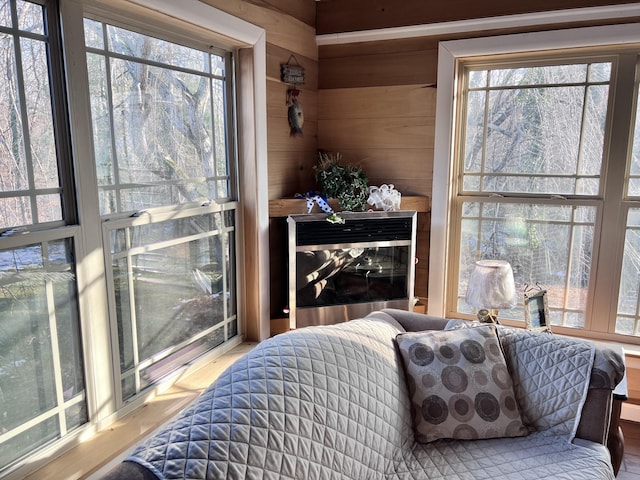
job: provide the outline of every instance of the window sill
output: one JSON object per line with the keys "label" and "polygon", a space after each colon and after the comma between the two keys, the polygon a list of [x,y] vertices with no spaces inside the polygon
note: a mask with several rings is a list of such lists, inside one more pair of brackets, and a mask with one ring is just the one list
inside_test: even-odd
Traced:
{"label": "window sill", "polygon": [[25,477],[28,480],[99,478],[106,473],[124,458],[133,447],[183,409],[235,361],[255,347],[256,343],[244,342],[191,374],[180,379],[172,386],[152,399],[87,440],[72,448],[40,469]]}

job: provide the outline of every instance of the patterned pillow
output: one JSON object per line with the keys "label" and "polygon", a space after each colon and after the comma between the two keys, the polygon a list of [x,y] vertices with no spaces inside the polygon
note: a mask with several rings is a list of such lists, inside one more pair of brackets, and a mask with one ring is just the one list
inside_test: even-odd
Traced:
{"label": "patterned pillow", "polygon": [[494,324],[457,330],[412,332],[398,334],[396,338],[404,365],[412,405],[416,440],[424,443],[443,438],[464,439],[479,439],[523,436],[529,433],[522,423],[512,383],[500,345]]}

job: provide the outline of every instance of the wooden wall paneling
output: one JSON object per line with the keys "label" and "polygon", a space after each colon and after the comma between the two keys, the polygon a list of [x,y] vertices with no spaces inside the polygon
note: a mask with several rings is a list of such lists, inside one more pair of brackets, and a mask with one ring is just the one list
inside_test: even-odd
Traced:
{"label": "wooden wall paneling", "polygon": [[[269,79],[267,82],[267,113],[269,118],[287,118],[288,113],[286,104],[287,90],[293,86]],[[318,94],[317,90],[309,89],[304,85],[296,87],[301,91],[299,99],[303,106],[306,125],[307,118],[313,122],[317,121],[318,115]]]}
{"label": "wooden wall paneling", "polygon": [[354,43],[341,43],[325,45],[319,45],[318,50],[318,54],[320,59],[328,58],[386,54],[401,52],[416,52],[426,50],[437,50],[439,42],[443,40],[458,38],[458,36],[448,35],[450,36],[441,35],[439,36],[426,36],[364,42]]}
{"label": "wooden wall paneling", "polygon": [[431,217],[430,212],[418,213],[417,225],[416,254],[418,262],[415,266],[415,282],[414,295],[420,297],[425,303],[428,295],[429,260],[430,244],[430,233]]}
{"label": "wooden wall paneling", "polygon": [[343,163],[358,165],[362,167],[368,177],[370,185],[394,184],[396,189],[404,195],[423,195],[431,198],[433,173],[433,148],[419,149],[369,149],[365,147],[348,149],[338,149],[326,148],[331,151],[339,151],[343,156]]}
{"label": "wooden wall paneling", "polygon": [[352,89],[353,88],[325,89],[318,91],[318,120],[342,118],[346,119],[359,118],[386,117],[415,117],[426,116],[435,117],[436,89],[425,85],[417,84],[417,85],[373,87]]}
{"label": "wooden wall paneling", "polygon": [[[290,136],[290,127],[287,118],[279,117],[269,117],[268,140],[268,149],[269,153],[278,152],[294,151],[296,152],[314,150],[317,143],[316,137],[317,135],[317,121],[309,120],[305,119],[302,135]],[[277,175],[277,172],[272,173]]]}
{"label": "wooden wall paneling", "polygon": [[424,84],[435,84],[437,80],[437,49],[414,52],[401,52],[362,56],[334,57],[321,59],[319,69],[319,88],[324,89],[395,85]]}
{"label": "wooden wall paneling", "polygon": [[315,188],[315,172],[313,168],[315,161],[316,150],[315,148],[301,151],[281,152],[270,152],[269,157],[269,200],[294,198],[296,193],[304,193]]}
{"label": "wooden wall paneling", "polygon": [[[267,78],[274,81],[280,81],[281,77],[281,64],[287,63],[293,54],[296,60],[305,70],[305,83],[298,87],[317,92],[318,86],[318,62],[317,58],[310,58],[275,45],[271,44],[267,44]],[[295,64],[294,60],[291,62]]]}
{"label": "wooden wall paneling", "polygon": [[[360,165],[368,176],[370,185],[379,185],[390,182],[404,195],[431,195],[433,174],[433,155],[436,89],[422,84],[356,88],[321,89],[318,93],[318,143],[321,148],[342,153],[344,163]],[[428,290],[428,267],[430,227],[430,212],[423,212],[418,214],[418,226],[416,255],[419,261],[415,268],[415,295],[426,301]]]}
{"label": "wooden wall paneling", "polygon": [[316,28],[293,17],[272,9],[250,3],[244,0],[200,0],[203,2],[225,12],[261,27],[265,29],[267,42],[310,58],[317,59]]}
{"label": "wooden wall paneling", "polygon": [[331,121],[323,120],[318,126],[319,145],[324,149],[340,151],[350,149],[357,145],[373,149],[419,149],[434,148],[434,137],[427,132],[433,132],[435,127],[434,119],[429,117],[409,117],[403,118],[389,117],[387,118],[352,119],[332,119]]}
{"label": "wooden wall paneling", "polygon": [[244,0],[248,3],[267,8],[292,16],[308,25],[315,27],[316,7],[316,0]]}
{"label": "wooden wall paneling", "polygon": [[[401,2],[393,0],[325,0],[317,2],[316,18],[317,34],[323,34],[436,23],[509,15],[588,7],[612,5],[610,1],[604,0],[539,0],[535,2],[514,2],[510,0],[492,0],[488,2],[479,2],[472,0],[450,0],[446,2],[425,2],[421,0],[405,0]],[[636,3],[632,0],[617,0],[616,4]]]}
{"label": "wooden wall paneling", "polygon": [[303,192],[313,188],[315,182],[313,168],[317,147],[317,61],[297,54],[296,59],[305,69],[305,83],[296,87],[300,90],[299,100],[303,107],[305,121],[302,135],[291,136],[288,120],[287,91],[295,86],[282,83],[280,79],[280,64],[288,62],[291,52],[273,45],[267,45],[267,52],[267,112],[269,120],[269,199],[288,197],[298,192]]}
{"label": "wooden wall paneling", "polygon": [[253,119],[255,114],[254,77],[253,51],[249,49],[241,49],[238,53],[238,116],[239,120],[238,133],[239,178],[244,186],[244,200],[241,204],[242,209],[243,237],[243,244],[242,258],[244,263],[243,274],[240,279],[243,283],[242,287],[243,309],[245,320],[244,332],[247,339],[258,341],[265,338],[265,329],[261,321],[261,314],[262,306],[260,289],[262,285],[261,277],[268,276],[266,272],[260,270],[261,261],[260,242],[262,237],[259,226],[260,222],[258,207],[257,176],[257,162],[255,134],[256,124]]}

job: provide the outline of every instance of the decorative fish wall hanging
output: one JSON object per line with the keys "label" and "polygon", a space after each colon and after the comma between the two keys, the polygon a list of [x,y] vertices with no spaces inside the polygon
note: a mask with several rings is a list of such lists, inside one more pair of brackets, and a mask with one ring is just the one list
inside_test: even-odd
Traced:
{"label": "decorative fish wall hanging", "polygon": [[288,119],[290,127],[290,136],[301,135],[303,132],[304,116],[302,104],[299,100],[300,90],[296,89],[289,89],[287,93]]}

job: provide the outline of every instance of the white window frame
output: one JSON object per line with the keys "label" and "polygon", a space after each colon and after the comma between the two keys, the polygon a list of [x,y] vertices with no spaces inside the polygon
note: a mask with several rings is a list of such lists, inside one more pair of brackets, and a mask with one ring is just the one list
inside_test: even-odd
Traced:
{"label": "white window frame", "polygon": [[[458,60],[477,57],[506,54],[530,54],[561,49],[608,46],[617,47],[640,43],[640,24],[592,27],[441,42],[439,46],[434,157],[431,236],[430,250],[428,310],[431,315],[446,316],[451,313],[446,306],[452,303],[449,283],[456,280],[457,259],[451,240],[451,228],[455,228],[453,213],[454,199],[457,193],[455,183],[455,142]],[[620,340],[609,329],[608,320],[612,310],[617,307],[617,282],[609,281],[610,291],[598,290],[591,303],[591,318],[600,319],[588,325],[588,330],[580,330],[575,334]],[[607,195],[622,196],[625,162],[614,161],[606,177]],[[616,264],[620,262],[601,261],[592,268],[600,282],[616,278]],[[622,147],[615,137],[618,133],[612,128],[611,149]],[[614,253],[621,263],[622,252],[609,252],[609,260]],[[617,232],[624,232],[624,219],[616,227]],[[608,218],[605,210],[603,217]]]}

